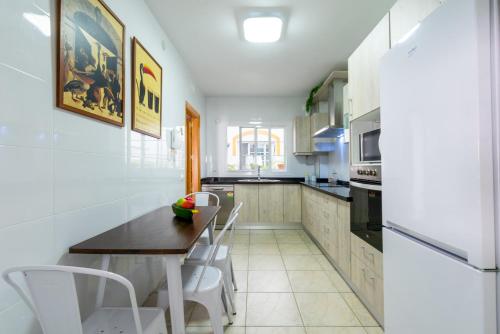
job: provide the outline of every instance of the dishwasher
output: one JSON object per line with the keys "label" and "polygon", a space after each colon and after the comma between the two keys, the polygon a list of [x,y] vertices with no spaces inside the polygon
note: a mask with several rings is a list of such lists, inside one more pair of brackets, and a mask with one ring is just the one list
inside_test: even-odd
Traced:
{"label": "dishwasher", "polygon": [[[217,195],[220,201],[219,205],[221,208],[217,216],[217,224],[220,228],[225,224],[228,218],[230,213],[234,206],[234,185],[230,184],[202,184],[202,191],[212,193]],[[209,201],[209,205],[216,205],[214,197],[210,197]]]}

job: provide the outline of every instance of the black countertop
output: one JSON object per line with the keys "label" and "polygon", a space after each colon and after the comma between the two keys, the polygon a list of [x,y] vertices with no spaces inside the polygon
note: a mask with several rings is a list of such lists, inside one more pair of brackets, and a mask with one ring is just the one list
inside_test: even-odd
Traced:
{"label": "black countertop", "polygon": [[[344,201],[350,202],[353,200],[350,193],[349,183],[344,181],[338,181],[338,185],[334,186],[328,185],[326,179],[318,179],[316,183],[308,182],[304,182],[304,178],[278,177],[261,178],[264,179],[280,180],[276,182],[259,182],[257,178],[251,177],[208,177],[201,180],[201,184],[262,184],[266,185],[279,184],[301,184],[321,192],[335,197]],[[254,182],[250,181],[239,181],[243,179],[247,180],[254,179]]]}

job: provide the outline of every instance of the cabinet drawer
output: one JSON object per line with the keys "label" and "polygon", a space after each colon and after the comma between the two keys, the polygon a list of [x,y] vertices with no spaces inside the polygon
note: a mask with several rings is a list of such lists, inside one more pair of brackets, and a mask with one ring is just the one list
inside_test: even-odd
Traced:
{"label": "cabinet drawer", "polygon": [[379,276],[383,277],[383,254],[373,247],[355,235],[351,233],[351,252],[355,255],[366,264],[369,269],[375,272]]}
{"label": "cabinet drawer", "polygon": [[381,318],[383,318],[383,279],[373,271],[361,260],[356,255],[352,254],[351,259],[351,278],[352,282],[362,296],[369,305],[370,310]]}

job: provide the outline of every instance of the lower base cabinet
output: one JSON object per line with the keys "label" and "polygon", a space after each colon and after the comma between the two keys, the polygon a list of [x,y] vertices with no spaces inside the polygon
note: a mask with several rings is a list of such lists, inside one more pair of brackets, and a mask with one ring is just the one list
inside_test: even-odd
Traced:
{"label": "lower base cabinet", "polygon": [[383,325],[383,285],[382,254],[377,250],[350,232],[350,203],[320,192],[306,186],[302,186],[302,222],[305,228],[314,238],[333,261],[336,267],[351,284],[355,291],[378,321]]}
{"label": "lower base cabinet", "polygon": [[283,224],[294,224],[301,223],[301,186],[298,184],[235,184],[235,206],[243,202],[238,221],[243,224],[258,224],[262,225]]}
{"label": "lower base cabinet", "polygon": [[383,258],[380,252],[355,235],[351,233],[351,280],[359,295],[360,295],[377,319],[382,322],[384,316],[383,299]]}

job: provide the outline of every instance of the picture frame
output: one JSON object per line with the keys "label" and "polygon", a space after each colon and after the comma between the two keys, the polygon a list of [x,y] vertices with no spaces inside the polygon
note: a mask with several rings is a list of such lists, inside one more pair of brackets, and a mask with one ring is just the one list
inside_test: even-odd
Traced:
{"label": "picture frame", "polygon": [[135,36],[132,40],[132,117],[132,130],[161,140],[162,108],[162,88],[163,70],[161,66],[140,42]]}
{"label": "picture frame", "polygon": [[118,126],[123,127],[125,122],[125,26],[112,10],[101,0],[57,0],[57,26],[56,107],[72,112]]}

